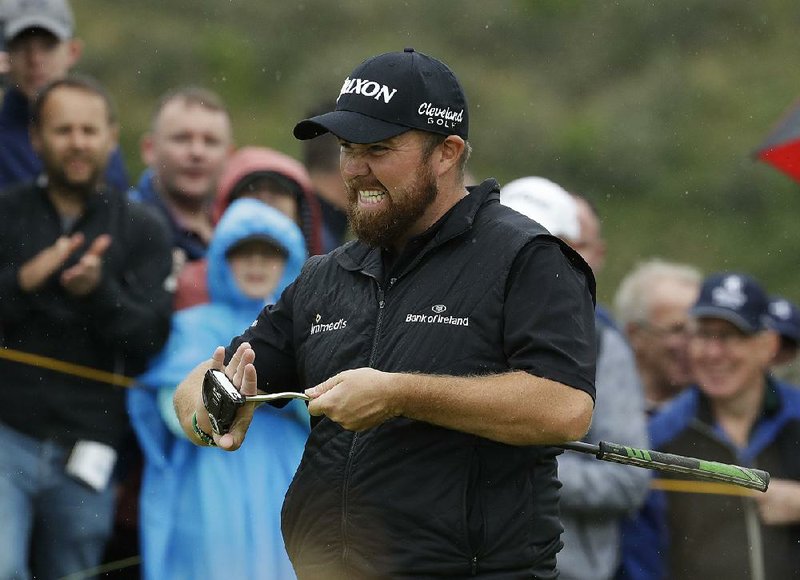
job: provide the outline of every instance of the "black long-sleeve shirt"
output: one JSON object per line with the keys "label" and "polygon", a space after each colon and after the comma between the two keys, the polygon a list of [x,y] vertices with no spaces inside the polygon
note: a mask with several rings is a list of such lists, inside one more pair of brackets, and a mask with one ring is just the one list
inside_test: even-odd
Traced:
{"label": "black long-sleeve shirt", "polygon": [[[65,231],[63,223],[42,184],[27,184],[0,193],[0,322],[2,347],[125,375],[141,372],[147,359],[162,347],[168,334],[172,297],[163,284],[171,272],[171,251],[166,226],[146,208],[126,200],[122,194],[109,191],[96,192],[89,199],[83,215]],[[21,432],[40,439],[50,439],[69,445],[82,438],[117,446],[127,427],[122,389],[109,384],[0,358],[0,421]],[[19,268],[63,235],[79,232],[86,236],[83,246],[35,292],[23,292],[17,281]],[[74,297],[61,286],[59,278],[64,269],[74,265],[99,235],[108,233],[113,241],[103,257],[102,278],[97,288],[85,297]]]}

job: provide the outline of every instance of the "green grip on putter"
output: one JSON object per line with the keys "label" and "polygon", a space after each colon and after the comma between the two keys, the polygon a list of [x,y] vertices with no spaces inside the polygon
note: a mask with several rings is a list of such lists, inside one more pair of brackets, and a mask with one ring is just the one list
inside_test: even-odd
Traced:
{"label": "green grip on putter", "polygon": [[598,459],[648,468],[685,474],[694,478],[728,483],[764,492],[768,489],[770,476],[768,472],[761,470],[654,451],[635,448],[601,441],[597,455]]}

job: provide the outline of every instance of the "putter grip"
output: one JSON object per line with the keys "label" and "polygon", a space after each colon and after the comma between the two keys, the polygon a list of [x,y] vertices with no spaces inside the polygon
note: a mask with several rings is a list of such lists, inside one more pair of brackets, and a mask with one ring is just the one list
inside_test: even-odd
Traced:
{"label": "putter grip", "polygon": [[629,447],[601,441],[599,444],[598,459],[620,463],[635,465],[646,468],[679,473],[698,479],[717,481],[729,483],[764,492],[768,487],[770,476],[766,471],[660,452]]}

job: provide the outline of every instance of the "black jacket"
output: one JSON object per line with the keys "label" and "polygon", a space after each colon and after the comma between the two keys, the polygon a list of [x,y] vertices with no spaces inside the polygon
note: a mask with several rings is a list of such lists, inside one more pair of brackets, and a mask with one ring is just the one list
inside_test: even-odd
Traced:
{"label": "black jacket", "polygon": [[[426,234],[409,243],[409,250],[385,273],[381,251],[354,241],[325,256],[312,258],[276,306],[264,310],[255,325],[229,347],[229,355],[243,338],[255,347],[260,389],[281,391],[288,385],[312,386],[345,369],[368,366],[385,371],[459,375],[488,375],[520,369],[594,393],[593,277],[580,257],[525,217],[499,204],[497,185],[492,179],[475,189]],[[301,578],[470,576],[531,577],[553,568],[561,530],[557,510],[556,452],[553,448],[513,446],[399,417],[370,430],[353,434],[325,417],[313,427],[304,456],[284,504],[283,531],[288,552]]]}
{"label": "black jacket", "polygon": [[[42,186],[31,184],[10,189],[0,194],[0,327],[3,347],[124,375],[133,375],[142,371],[147,358],[161,348],[168,335],[172,296],[163,286],[171,270],[171,251],[165,226],[146,208],[127,201],[122,194],[109,191],[92,194],[82,217],[64,233],[60,218]],[[128,427],[122,388],[80,377],[0,358],[0,421],[24,433],[40,439],[53,439],[68,446],[81,438],[117,446]],[[62,270],[55,273],[43,287],[32,293],[24,293],[16,282],[19,268],[63,234],[81,232],[85,235],[84,245],[69,259],[65,267],[72,266],[99,234],[110,233],[113,241],[103,258],[102,280],[96,290],[86,297],[76,298],[67,293],[58,282]]]}

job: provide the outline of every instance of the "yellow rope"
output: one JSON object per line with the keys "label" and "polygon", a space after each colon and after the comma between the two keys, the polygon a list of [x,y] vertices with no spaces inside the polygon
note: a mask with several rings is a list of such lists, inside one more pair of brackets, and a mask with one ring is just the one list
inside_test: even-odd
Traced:
{"label": "yellow rope", "polygon": [[2,347],[0,351],[0,358],[51,370],[79,377],[123,387],[129,387],[135,384],[135,379],[122,375],[117,374],[40,355],[28,353]]}
{"label": "yellow rope", "polygon": [[651,483],[651,488],[670,492],[707,494],[737,496],[751,497],[756,495],[756,491],[734,485],[720,482],[695,481],[672,479],[653,479]]}
{"label": "yellow rope", "polygon": [[141,557],[137,555],[127,558],[107,563],[85,570],[73,573],[63,577],[58,580],[87,580],[98,576],[107,572],[111,572],[134,566],[141,564]]}

